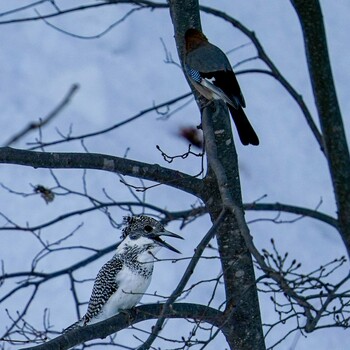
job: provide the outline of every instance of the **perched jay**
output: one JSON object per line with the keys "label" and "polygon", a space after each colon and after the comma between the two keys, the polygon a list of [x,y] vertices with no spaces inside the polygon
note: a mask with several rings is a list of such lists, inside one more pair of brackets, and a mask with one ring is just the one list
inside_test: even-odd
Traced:
{"label": "perched jay", "polygon": [[197,91],[208,100],[218,99],[222,99],[227,105],[237,129],[240,139],[243,145],[258,145],[259,141],[258,137],[246,116],[243,109],[246,105],[237,80],[226,55],[217,47],[211,44],[202,32],[196,29],[192,28],[186,31],[185,36],[185,68],[187,76]]}

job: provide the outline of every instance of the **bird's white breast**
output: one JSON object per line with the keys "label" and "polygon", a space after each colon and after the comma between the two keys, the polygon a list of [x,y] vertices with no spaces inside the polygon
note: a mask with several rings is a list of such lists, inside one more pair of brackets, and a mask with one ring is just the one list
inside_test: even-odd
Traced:
{"label": "bird's white breast", "polygon": [[[116,281],[118,285],[117,291],[113,294],[102,308],[100,312],[94,319],[89,322],[91,324],[98,322],[113,316],[122,310],[130,309],[136,305],[140,300],[147,289],[151,281],[151,273],[146,277],[144,275],[140,274],[135,271],[124,265],[122,269],[118,273],[116,277]],[[153,263],[148,265],[152,273]]]}

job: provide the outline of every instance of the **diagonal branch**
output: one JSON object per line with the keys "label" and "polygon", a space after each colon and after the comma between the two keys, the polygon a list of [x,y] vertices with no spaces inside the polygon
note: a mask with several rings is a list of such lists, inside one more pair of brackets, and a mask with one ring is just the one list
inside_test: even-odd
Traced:
{"label": "diagonal branch", "polygon": [[75,84],[71,86],[71,87],[64,98],[63,99],[46,117],[41,120],[37,122],[31,122],[22,130],[13,136],[10,140],[6,142],[5,146],[7,147],[16,142],[21,138],[30,132],[36,129],[38,129],[42,127],[47,124],[62,111],[63,108],[67,106],[78,89],[80,87],[76,84]]}
{"label": "diagonal branch", "polygon": [[207,246],[210,241],[216,233],[218,227],[224,219],[227,213],[224,208],[211,228],[203,238],[195,250],[194,256],[193,256],[184,273],[178,285],[172,293],[164,305],[161,313],[155,325],[152,329],[152,333],[144,343],[138,350],[148,350],[156,338],[162,327],[166,318],[167,313],[173,308],[175,300],[180,296],[188,281],[192,275],[196,266],[200,259],[202,255],[204,250]]}
{"label": "diagonal branch", "polygon": [[42,147],[46,147],[64,143],[72,142],[73,141],[82,140],[104,134],[119,128],[124,125],[128,124],[137,119],[151,112],[156,111],[164,107],[169,107],[174,104],[190,96],[192,93],[186,93],[181,95],[161,103],[153,105],[152,107],[145,108],[136,114],[124,120],[106,128],[97,131],[79,135],[75,136],[68,135],[61,139],[49,142],[39,142],[27,143],[32,146],[29,149],[31,150],[42,149]]}
{"label": "diagonal branch", "polygon": [[[218,185],[223,206],[229,210],[235,218],[241,235],[247,248],[265,274],[277,283],[287,296],[296,301],[304,310],[307,319],[306,328],[313,322],[314,318],[311,312],[313,308],[311,304],[306,301],[304,297],[298,294],[289,284],[285,277],[277,271],[269,266],[254,244],[248,227],[245,220],[243,210],[233,198],[229,190],[229,182],[225,171],[224,164],[220,161],[215,139],[212,146],[211,141],[215,136],[211,119],[215,120],[214,116],[210,119],[209,106],[215,107],[218,112],[220,102],[213,101],[208,107],[204,108],[202,116],[202,124],[206,139],[209,137],[209,145],[206,140],[206,146],[209,162],[216,177],[216,180]],[[209,146],[213,148],[209,151]]]}
{"label": "diagonal branch", "polygon": [[[46,273],[34,271],[28,271],[10,273],[5,273],[0,276],[1,281],[2,280],[19,277],[25,277],[28,279],[26,281],[22,282],[15,288],[9,291],[8,293],[1,297],[0,302],[1,303],[7,299],[20,290],[24,289],[30,286],[34,286],[36,288],[40,285],[47,281],[60,276],[71,273],[83,267],[105,255],[115,250],[119,243],[118,242],[100,250],[92,255],[74,264],[67,267],[50,273]],[[34,280],[32,279],[37,278]]]}

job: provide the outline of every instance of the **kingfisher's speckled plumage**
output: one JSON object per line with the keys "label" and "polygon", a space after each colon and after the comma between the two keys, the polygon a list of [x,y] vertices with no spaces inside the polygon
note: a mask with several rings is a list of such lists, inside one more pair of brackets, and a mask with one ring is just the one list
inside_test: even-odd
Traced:
{"label": "kingfisher's speckled plumage", "polygon": [[122,236],[123,240],[117,248],[115,255],[100,269],[95,280],[91,296],[86,314],[77,322],[66,329],[65,332],[69,331],[78,327],[87,325],[99,322],[112,316],[123,310],[129,309],[135,306],[140,300],[150,284],[153,270],[154,260],[154,256],[162,246],[174,251],[180,252],[162,240],[160,236],[168,236],[178,238],[183,238],[166,230],[162,224],[156,220],[147,216],[142,215],[140,216],[128,217],[124,218],[126,225],[123,231]]}

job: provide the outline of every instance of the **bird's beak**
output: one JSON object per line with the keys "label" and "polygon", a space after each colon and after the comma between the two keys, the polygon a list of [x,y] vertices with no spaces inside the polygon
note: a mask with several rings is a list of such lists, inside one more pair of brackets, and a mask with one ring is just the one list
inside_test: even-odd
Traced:
{"label": "bird's beak", "polygon": [[177,249],[173,247],[161,239],[160,236],[166,236],[181,239],[183,239],[184,238],[176,234],[166,230],[162,231],[164,232],[160,232],[156,234],[152,237],[155,242],[161,246],[162,246],[177,253],[181,253]]}

